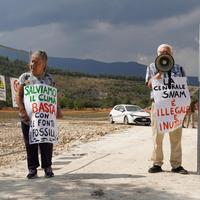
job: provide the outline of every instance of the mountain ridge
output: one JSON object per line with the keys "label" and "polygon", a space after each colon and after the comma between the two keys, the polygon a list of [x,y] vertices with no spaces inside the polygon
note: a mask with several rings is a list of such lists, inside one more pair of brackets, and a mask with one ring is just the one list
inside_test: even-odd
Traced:
{"label": "mountain ridge", "polygon": [[[49,56],[48,61],[49,67],[57,68],[73,72],[78,72],[95,75],[112,75],[133,76],[138,77],[145,78],[146,70],[146,66],[142,64],[132,61],[122,62],[105,62],[99,61],[92,59],[69,58],[57,57],[53,57]],[[29,52],[26,51],[4,46],[5,45],[0,45],[0,55],[12,59],[23,60],[21,61],[29,62]],[[198,77],[190,76],[188,78],[190,86],[191,85],[198,85]]]}

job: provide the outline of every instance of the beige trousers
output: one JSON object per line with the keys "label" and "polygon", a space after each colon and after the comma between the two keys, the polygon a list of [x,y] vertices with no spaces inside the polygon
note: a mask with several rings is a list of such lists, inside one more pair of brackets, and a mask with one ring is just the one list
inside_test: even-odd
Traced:
{"label": "beige trousers", "polygon": [[192,112],[188,114],[188,119],[186,128],[187,127],[188,129],[189,125],[190,122],[191,120],[192,128],[196,127],[194,125],[195,112]]}
{"label": "beige trousers", "polygon": [[[151,160],[154,162],[152,163],[160,166],[162,166],[163,162],[163,157],[164,159],[163,152],[163,142],[164,134],[159,132],[159,131],[157,127],[156,113],[155,104],[153,101],[151,111],[151,123],[153,135],[153,143],[154,147]],[[170,161],[172,168],[176,168],[180,166],[181,166],[182,158],[181,140],[182,132],[182,127],[179,128],[174,131],[170,132],[169,133],[169,137],[171,146],[171,150]]]}

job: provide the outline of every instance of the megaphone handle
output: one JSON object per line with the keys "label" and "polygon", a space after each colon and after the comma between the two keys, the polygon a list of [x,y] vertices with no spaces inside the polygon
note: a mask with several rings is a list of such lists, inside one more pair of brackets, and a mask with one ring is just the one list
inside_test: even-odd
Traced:
{"label": "megaphone handle", "polygon": [[171,89],[171,81],[172,83],[171,74],[171,70],[169,70],[168,73],[168,88]]}

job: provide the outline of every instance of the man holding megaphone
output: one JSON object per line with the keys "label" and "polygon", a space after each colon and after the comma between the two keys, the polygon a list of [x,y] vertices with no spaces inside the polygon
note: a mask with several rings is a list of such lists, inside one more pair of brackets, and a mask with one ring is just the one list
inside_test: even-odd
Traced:
{"label": "man holding megaphone", "polygon": [[[174,63],[173,55],[173,51],[172,47],[168,44],[161,44],[157,49],[157,57],[154,63],[152,63],[147,67],[146,76],[146,85],[152,90],[152,79],[161,79],[168,78],[168,88],[171,88],[171,77],[185,77],[185,73],[183,67]],[[163,150],[162,146],[164,134],[160,132],[157,126],[156,109],[154,100],[153,91],[151,91],[151,99],[152,103],[151,114],[151,123],[153,135],[153,142],[154,147],[151,160],[153,161],[153,166],[147,172],[152,173],[162,172],[163,158]],[[169,135],[171,147],[170,163],[172,167],[171,171],[182,174],[188,174],[187,170],[186,170],[181,166],[182,162],[181,140],[182,132],[182,126],[168,133]]]}

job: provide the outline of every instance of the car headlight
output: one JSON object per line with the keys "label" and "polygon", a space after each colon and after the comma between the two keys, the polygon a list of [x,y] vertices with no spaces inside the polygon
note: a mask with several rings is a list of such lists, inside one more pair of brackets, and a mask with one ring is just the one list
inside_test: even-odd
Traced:
{"label": "car headlight", "polygon": [[137,117],[133,114],[130,114],[130,116],[134,118],[135,117]]}

